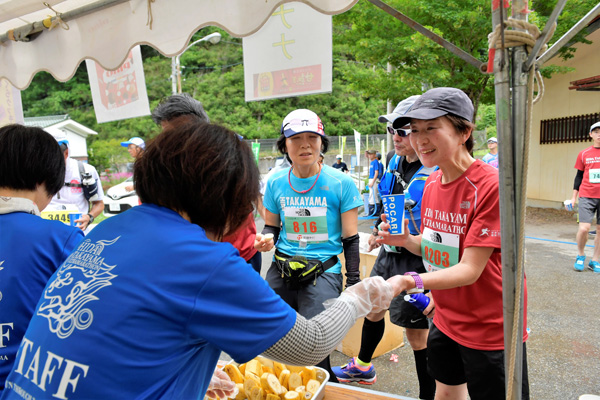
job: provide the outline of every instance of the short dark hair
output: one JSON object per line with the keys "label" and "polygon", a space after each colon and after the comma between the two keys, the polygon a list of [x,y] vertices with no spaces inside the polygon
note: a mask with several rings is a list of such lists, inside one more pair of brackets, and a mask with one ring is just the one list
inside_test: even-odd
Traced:
{"label": "short dark hair", "polygon": [[[283,135],[285,134],[281,134],[277,140],[276,144],[278,149],[281,154],[286,155],[287,155],[286,139],[288,139]],[[321,139],[321,148],[320,153],[321,151],[322,155],[326,153],[328,149],[329,145],[329,139],[327,136],[323,136],[319,135]]]}
{"label": "short dark hair", "polygon": [[186,93],[171,95],[170,96],[162,100],[157,107],[153,110],[151,115],[152,119],[157,125],[164,121],[170,121],[179,117],[184,116],[193,121],[208,123],[211,122],[201,102],[195,99]]}
{"label": "short dark hair", "polygon": [[459,134],[465,134],[470,133],[468,138],[465,142],[465,145],[469,153],[472,153],[474,146],[473,132],[475,125],[471,122],[461,117],[452,114],[448,114],[443,117],[446,117],[454,127]]}
{"label": "short dark hair", "polygon": [[48,133],[37,127],[28,127],[17,124],[12,124],[0,128],[0,187],[18,190],[36,190],[37,185],[44,185],[48,194],[53,196],[64,186],[65,172],[65,159],[56,140]]}
{"label": "short dark hair", "polygon": [[219,125],[195,122],[189,122],[170,126],[154,139],[134,164],[135,188],[142,202],[154,204],[168,208],[177,212],[185,212],[193,223],[198,225],[220,238],[228,233],[234,232],[247,218],[253,209],[253,203],[259,196],[260,174],[250,147],[236,133]]}

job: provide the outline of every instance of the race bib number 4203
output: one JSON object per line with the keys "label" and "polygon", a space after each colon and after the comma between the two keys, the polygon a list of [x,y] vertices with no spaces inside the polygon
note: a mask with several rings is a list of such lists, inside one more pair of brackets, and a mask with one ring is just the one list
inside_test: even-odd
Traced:
{"label": "race bib number 4203", "polygon": [[460,240],[459,235],[445,232],[435,231],[429,228],[425,228],[422,235],[421,248],[422,257],[424,266],[428,272],[430,272],[451,267],[458,263],[459,259],[459,248]]}

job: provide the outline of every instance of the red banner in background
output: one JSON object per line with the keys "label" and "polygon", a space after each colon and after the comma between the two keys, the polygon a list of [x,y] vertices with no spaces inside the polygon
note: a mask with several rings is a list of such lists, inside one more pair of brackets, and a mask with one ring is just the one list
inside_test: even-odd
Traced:
{"label": "red banner in background", "polygon": [[284,96],[287,94],[298,93],[310,91],[317,91],[321,89],[321,65],[314,65],[312,66],[302,67],[261,73],[253,75],[254,81],[254,96],[258,98],[276,96]]}
{"label": "red banner in background", "polygon": [[96,118],[99,123],[149,115],[150,113],[140,48],[136,46],[130,52],[119,68],[112,70],[107,70],[92,60],[86,60],[86,64],[89,78]]}

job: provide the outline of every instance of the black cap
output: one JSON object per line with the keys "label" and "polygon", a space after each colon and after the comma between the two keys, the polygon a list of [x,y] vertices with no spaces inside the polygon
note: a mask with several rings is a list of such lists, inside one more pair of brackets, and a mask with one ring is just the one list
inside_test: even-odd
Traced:
{"label": "black cap", "polygon": [[412,118],[417,119],[428,120],[438,118],[445,115],[450,114],[460,117],[472,122],[474,109],[472,102],[462,90],[448,87],[443,87],[431,89],[419,97],[409,111],[402,116],[393,121],[393,128],[397,129],[402,127],[409,123]]}

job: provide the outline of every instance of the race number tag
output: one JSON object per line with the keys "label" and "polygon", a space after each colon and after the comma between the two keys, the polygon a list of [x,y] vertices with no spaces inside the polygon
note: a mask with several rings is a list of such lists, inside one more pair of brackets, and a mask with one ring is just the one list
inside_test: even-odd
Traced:
{"label": "race number tag", "polygon": [[291,242],[299,242],[302,238],[306,239],[308,243],[323,243],[328,241],[327,219],[326,215],[327,211],[327,207],[321,207],[301,208],[288,206],[284,210],[286,234],[287,240]]}
{"label": "race number tag", "polygon": [[589,182],[592,183],[600,183],[600,169],[590,169],[589,172]]}
{"label": "race number tag", "polygon": [[74,212],[72,211],[42,211],[40,214],[43,219],[60,221],[68,225],[70,225],[69,213],[70,214]]}
{"label": "race number tag", "polygon": [[426,227],[422,233],[421,249],[422,257],[424,266],[428,272],[449,268],[457,264],[459,260],[459,235],[443,232],[435,231]]}

